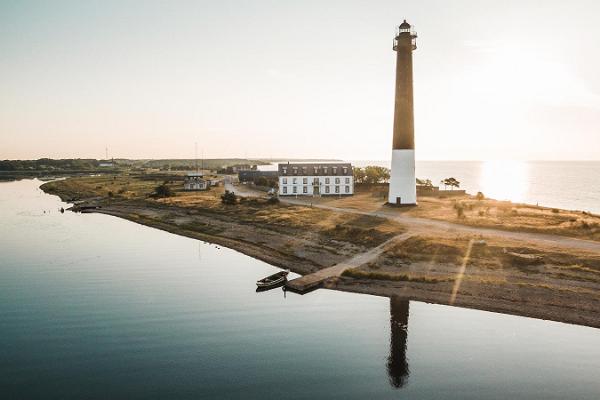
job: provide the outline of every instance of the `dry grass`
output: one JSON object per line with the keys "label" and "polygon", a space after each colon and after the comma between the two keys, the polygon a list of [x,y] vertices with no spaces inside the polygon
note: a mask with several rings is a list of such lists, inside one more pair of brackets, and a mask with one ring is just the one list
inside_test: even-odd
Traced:
{"label": "dry grass", "polygon": [[[472,196],[467,195],[463,196],[442,198],[430,197],[419,197],[417,207],[401,208],[391,208],[386,206],[386,187],[366,187],[357,186],[355,195],[351,197],[344,197],[340,198],[330,197],[312,200],[316,203],[343,208],[355,209],[365,211],[378,211],[389,214],[405,214],[411,216],[457,223],[466,225],[514,231],[522,231],[562,235],[600,241],[600,216],[582,211],[569,211],[489,199],[483,200],[477,200]],[[461,216],[458,215],[457,209],[461,209]]]}
{"label": "dry grass", "polygon": [[412,276],[408,274],[365,271],[354,267],[343,272],[343,276],[359,279],[369,279],[378,280],[397,281],[412,282],[433,284],[443,282],[450,282],[455,280],[452,278],[439,278],[424,276]]}
{"label": "dry grass", "polygon": [[49,183],[43,188],[49,192],[58,194],[65,198],[81,199],[99,197],[113,205],[124,204],[134,204],[140,207],[152,208],[169,206],[176,210],[183,210],[189,215],[200,213],[230,220],[243,224],[254,225],[288,234],[299,232],[303,235],[320,235],[324,241],[335,241],[346,242],[366,247],[376,246],[395,235],[401,233],[405,230],[399,223],[383,218],[368,216],[349,215],[337,212],[305,206],[278,204],[269,204],[266,199],[250,198],[241,198],[237,205],[223,205],[219,196],[225,191],[222,187],[214,187],[207,191],[197,192],[187,192],[182,190],[182,181],[167,182],[175,194],[171,197],[158,199],[150,197],[156,186],[163,184],[164,180],[147,180],[140,176],[95,176],[73,178]]}

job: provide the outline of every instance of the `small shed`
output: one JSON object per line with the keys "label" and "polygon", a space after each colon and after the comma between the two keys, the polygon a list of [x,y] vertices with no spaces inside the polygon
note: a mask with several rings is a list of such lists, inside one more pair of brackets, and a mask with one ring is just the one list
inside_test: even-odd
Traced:
{"label": "small shed", "polygon": [[207,190],[209,186],[209,181],[205,180],[202,173],[198,172],[192,172],[194,173],[189,173],[185,175],[184,182],[184,190],[189,191],[194,191]]}

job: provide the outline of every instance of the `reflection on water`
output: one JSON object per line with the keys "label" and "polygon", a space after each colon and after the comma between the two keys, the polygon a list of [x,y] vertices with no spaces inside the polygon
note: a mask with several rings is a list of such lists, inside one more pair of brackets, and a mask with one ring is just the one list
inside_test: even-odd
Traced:
{"label": "reflection on water", "polygon": [[533,399],[597,399],[600,387],[597,377],[600,366],[600,337],[598,330],[550,322],[416,302],[347,293],[320,289],[303,296],[277,289],[256,294],[255,280],[276,272],[277,268],[233,251],[104,215],[58,212],[66,204],[37,190],[38,181],[0,183],[0,338],[0,386],[2,399],[58,398],[63,399],[172,399],[304,399],[327,398],[350,399],[387,399],[399,396],[413,400],[439,398],[458,400],[490,398]]}
{"label": "reflection on water", "polygon": [[487,197],[500,200],[510,200],[514,202],[524,202],[529,189],[529,164],[521,161],[515,161],[505,160],[499,161],[485,161],[482,166],[482,170],[480,180],[480,186],[483,192]]}
{"label": "reflection on water", "polygon": [[407,383],[410,371],[408,363],[407,354],[408,323],[409,315],[409,301],[398,297],[392,297],[390,300],[390,353],[388,358],[387,367],[390,384],[396,388],[401,388]]}

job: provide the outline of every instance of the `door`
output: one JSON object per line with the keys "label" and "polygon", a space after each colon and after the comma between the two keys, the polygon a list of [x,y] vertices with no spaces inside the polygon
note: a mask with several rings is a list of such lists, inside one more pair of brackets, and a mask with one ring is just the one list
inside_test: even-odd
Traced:
{"label": "door", "polygon": [[396,204],[398,205],[402,204],[401,201],[401,197],[397,197],[396,200]]}

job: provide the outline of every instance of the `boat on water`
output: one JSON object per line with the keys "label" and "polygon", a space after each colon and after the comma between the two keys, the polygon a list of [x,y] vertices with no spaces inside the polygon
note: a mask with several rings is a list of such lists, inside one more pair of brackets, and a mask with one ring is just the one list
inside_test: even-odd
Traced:
{"label": "boat on water", "polygon": [[287,276],[290,271],[288,270],[283,270],[259,280],[256,283],[258,289],[263,289],[276,287],[286,282],[287,280]]}

